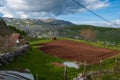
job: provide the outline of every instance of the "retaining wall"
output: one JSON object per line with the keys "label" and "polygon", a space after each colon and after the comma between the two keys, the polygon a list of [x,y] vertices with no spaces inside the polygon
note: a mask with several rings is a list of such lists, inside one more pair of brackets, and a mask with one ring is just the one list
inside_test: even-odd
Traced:
{"label": "retaining wall", "polygon": [[16,51],[4,53],[2,54],[0,54],[0,66],[6,65],[7,64],[13,61],[15,57],[16,58],[18,56],[24,56],[26,53],[30,48],[30,46],[26,44],[27,45],[25,45],[18,47],[18,49]]}

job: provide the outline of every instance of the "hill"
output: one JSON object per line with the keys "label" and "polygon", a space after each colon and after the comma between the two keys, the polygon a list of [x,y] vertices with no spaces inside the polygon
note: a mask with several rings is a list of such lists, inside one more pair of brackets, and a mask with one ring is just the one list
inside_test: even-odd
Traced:
{"label": "hill", "polygon": [[76,25],[70,22],[61,20],[51,19],[27,19],[11,18],[3,18],[7,24],[8,25],[12,25],[21,30],[24,30],[27,34],[29,36],[36,38],[50,38],[54,36],[60,38],[72,38],[79,39],[81,38],[80,31],[81,30],[86,28],[90,28],[96,32],[96,40],[107,41],[115,42],[119,42],[120,38],[119,33],[120,35],[120,29],[118,28],[103,27],[99,26],[87,25]]}
{"label": "hill", "polygon": [[33,25],[46,26],[70,26],[75,24],[72,23],[67,21],[54,19],[27,19],[13,18],[2,18],[8,23],[6,24],[17,25]]}
{"label": "hill", "polygon": [[0,19],[0,36],[5,36],[10,34],[14,31],[10,29],[2,19]]}
{"label": "hill", "polygon": [[[16,33],[14,34],[18,33],[22,36],[25,36],[27,34],[25,32],[20,30],[13,26],[9,26],[5,23],[3,19],[0,19],[0,53],[6,51],[11,50],[12,47],[8,47],[8,43],[9,45],[11,42],[11,45],[13,40],[14,42],[13,38],[11,38],[14,33]],[[11,39],[12,39],[12,40],[11,41]]]}
{"label": "hill", "polygon": [[69,28],[69,32],[71,29],[71,32],[68,33],[71,34],[71,37],[75,36],[77,36],[73,38],[79,38],[80,36],[80,30],[85,29],[91,29],[95,31],[96,33],[96,40],[104,41],[108,41],[115,42],[119,43],[120,39],[120,35],[119,37],[120,32],[120,28],[116,28],[104,27],[95,26],[87,25],[79,25],[75,26],[67,27],[68,30]]}
{"label": "hill", "polygon": [[58,31],[56,30],[60,28],[59,27],[71,26],[75,25],[72,23],[67,21],[54,19],[26,19],[12,18],[3,18],[7,24],[8,25],[12,25],[17,27],[18,29],[23,30],[30,36],[35,37],[39,36],[40,33],[43,37],[48,37],[46,33],[50,31],[50,32],[53,31]]}

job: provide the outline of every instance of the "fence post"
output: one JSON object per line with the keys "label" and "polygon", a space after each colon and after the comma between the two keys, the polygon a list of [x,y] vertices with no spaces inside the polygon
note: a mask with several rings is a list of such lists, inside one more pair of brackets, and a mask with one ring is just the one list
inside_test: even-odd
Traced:
{"label": "fence post", "polygon": [[99,67],[100,71],[99,69],[100,73],[102,68],[102,63],[103,61],[101,57]]}
{"label": "fence post", "polygon": [[84,75],[86,72],[87,64],[85,60],[84,65]]}
{"label": "fence post", "polygon": [[38,80],[38,74],[36,74],[36,80]]}
{"label": "fence post", "polygon": [[67,80],[67,66],[65,66],[64,71],[64,80]]}
{"label": "fence post", "polygon": [[114,72],[117,72],[118,66],[118,59],[116,57],[115,61],[115,65]]}

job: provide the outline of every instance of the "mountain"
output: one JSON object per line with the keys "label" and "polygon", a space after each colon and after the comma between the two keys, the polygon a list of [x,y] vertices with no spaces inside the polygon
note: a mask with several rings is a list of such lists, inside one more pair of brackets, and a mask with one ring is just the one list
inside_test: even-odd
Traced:
{"label": "mountain", "polygon": [[24,25],[34,25],[47,26],[70,26],[75,24],[72,23],[67,21],[54,19],[27,19],[13,18],[2,18],[6,21],[4,22],[7,22],[7,24],[14,25],[21,25],[19,24]]}
{"label": "mountain", "polygon": [[119,37],[120,32],[120,28],[114,28],[104,27],[89,25],[76,25],[70,22],[61,20],[51,19],[26,19],[10,18],[2,18],[6,21],[7,25],[12,25],[16,26],[16,28],[23,30],[27,33],[28,36],[38,38],[50,38],[54,36],[60,38],[73,38],[80,39],[81,35],[80,36],[80,31],[85,28],[89,28],[93,29],[96,33],[97,37],[96,35],[96,40],[106,41],[110,41],[114,42],[114,41],[119,43],[120,39],[120,35]]}
{"label": "mountain", "polygon": [[[13,34],[18,33],[22,36],[22,38],[26,39],[25,38],[26,36],[25,32],[20,30],[13,26],[8,26],[2,18],[0,18],[0,53],[3,53],[8,51],[12,51],[13,50],[13,46],[9,47],[7,46],[9,45],[13,45],[14,43],[13,44],[14,39],[10,37],[13,37]],[[21,42],[22,42],[22,41],[21,40]]]}
{"label": "mountain", "polygon": [[12,32],[13,34],[13,30],[8,27],[4,21],[5,20],[0,19],[0,36],[6,36],[11,34]]}
{"label": "mountain", "polygon": [[60,29],[66,26],[71,26],[76,25],[72,23],[67,21],[54,19],[26,19],[12,18],[3,18],[4,20],[7,24],[8,25],[17,26],[15,27],[21,30],[24,30],[28,35],[29,36],[34,37],[38,37],[36,36],[42,35],[42,37],[48,37],[47,33],[48,34],[51,34],[51,32],[55,32],[54,33],[55,36],[58,32],[58,29]]}

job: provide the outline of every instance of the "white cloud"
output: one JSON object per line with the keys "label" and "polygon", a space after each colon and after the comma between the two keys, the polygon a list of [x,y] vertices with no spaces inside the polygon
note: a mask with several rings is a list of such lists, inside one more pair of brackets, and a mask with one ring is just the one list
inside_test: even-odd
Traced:
{"label": "white cloud", "polygon": [[86,7],[90,9],[98,9],[103,8],[109,6],[108,1],[109,0],[104,0],[104,2],[103,2],[100,0],[84,0],[88,3],[86,3],[87,6]]}
{"label": "white cloud", "polygon": [[[5,4],[1,6],[3,7],[0,7],[0,13],[4,14],[3,15],[3,17],[13,17],[28,18],[26,17],[33,18],[43,18],[52,17],[60,15],[65,15],[69,14],[74,13],[85,11],[84,9],[77,4],[71,0],[33,0],[35,1],[31,0],[7,0],[3,1],[4,0],[0,1],[0,4],[4,4],[3,3]],[[92,9],[98,9],[108,6],[108,2],[107,0],[103,1],[99,0],[80,0],[78,1],[87,7],[87,8]]]}
{"label": "white cloud", "polygon": [[111,22],[111,23],[104,22],[103,24],[99,24],[101,25],[110,27],[119,28],[120,28],[120,20],[114,20],[112,21]]}
{"label": "white cloud", "polygon": [[120,28],[120,20],[113,20],[115,21],[111,21],[111,23],[106,22],[102,21],[73,21],[73,23],[77,24],[81,24],[79,25],[83,24],[87,25],[85,24],[90,25],[101,26],[105,27],[109,27]]}
{"label": "white cloud", "polygon": [[0,7],[4,6],[5,5],[5,1],[3,0],[1,0],[0,3]]}
{"label": "white cloud", "polygon": [[114,20],[114,22],[115,24],[120,25],[120,20]]}

